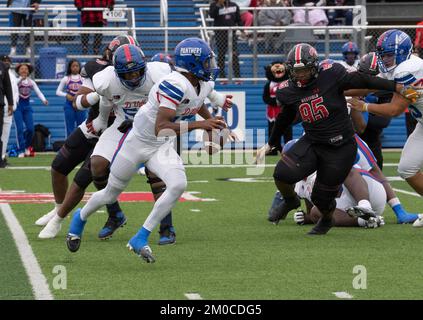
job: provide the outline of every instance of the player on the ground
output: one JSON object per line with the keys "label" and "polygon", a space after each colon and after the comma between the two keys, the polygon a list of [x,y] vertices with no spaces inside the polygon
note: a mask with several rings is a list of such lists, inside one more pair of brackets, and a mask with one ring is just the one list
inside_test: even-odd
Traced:
{"label": "player on the ground", "polygon": [[[334,226],[341,227],[351,227],[356,226],[368,228],[376,228],[384,224],[383,215],[386,202],[386,194],[381,183],[374,177],[365,170],[362,170],[357,164],[350,170],[354,173],[351,179],[359,179],[363,178],[365,182],[365,188],[368,190],[371,207],[374,209],[375,215],[366,219],[359,217],[349,215],[349,209],[358,205],[358,203],[345,185],[342,185],[340,193],[336,198],[336,208],[333,215],[334,221]],[[316,223],[321,216],[319,212],[313,206],[311,196],[317,174],[313,172],[310,176],[296,183],[295,190],[299,197],[305,200],[306,206],[306,212],[299,210],[294,215],[294,221],[299,225]],[[284,145],[283,152],[287,152],[296,142],[297,138]],[[360,183],[355,184],[351,183],[352,188],[361,187]]]}
{"label": "player on the ground", "polygon": [[423,93],[423,60],[411,54],[412,52],[412,43],[410,37],[405,33],[399,30],[388,30],[379,37],[377,44],[378,63],[381,77],[394,80],[399,83],[406,85],[411,85],[418,93],[411,92],[412,103],[400,95],[394,94],[393,98],[390,103],[378,104],[369,103],[353,98],[348,101],[357,111],[367,111],[379,115],[392,117],[400,115],[408,107],[418,122],[415,129],[406,142],[402,151],[400,162],[398,168],[398,172],[402,178],[406,180],[411,187],[421,195],[423,195],[423,175],[421,171],[423,163],[423,152],[421,147],[423,140],[423,96],[420,94]]}
{"label": "player on the ground", "polygon": [[312,199],[322,216],[309,234],[314,235],[326,234],[332,226],[332,215],[336,205],[335,198],[353,165],[357,150],[352,125],[348,115],[344,90],[364,88],[402,92],[406,94],[404,86],[391,81],[370,76],[356,72],[349,73],[340,65],[336,63],[325,63],[319,67],[318,56],[316,50],[308,44],[298,44],[289,52],[287,62],[290,79],[282,83],[277,93],[277,99],[284,107],[283,112],[279,115],[274,128],[275,138],[271,137],[269,144],[270,149],[280,143],[280,134],[293,120],[298,110],[302,118],[305,134],[282,158],[276,166],[274,176],[276,185],[283,196],[284,200],[274,211],[269,220],[275,222],[286,217],[289,211],[299,207],[300,201],[292,186],[295,183],[317,171],[316,181],[313,188]]}
{"label": "player on the ground", "polygon": [[[200,39],[194,38],[188,38],[179,43],[175,49],[175,66],[177,71],[163,78],[151,90],[147,102],[137,113],[134,120],[133,128],[123,137],[119,148],[115,154],[108,183],[105,189],[94,194],[85,206],[74,213],[67,238],[67,244],[70,251],[77,251],[80,245],[81,238],[85,224],[89,216],[104,204],[113,202],[125,188],[141,163],[145,163],[145,166],[165,182],[167,189],[154,205],[153,209],[139,232],[128,242],[128,247],[148,262],[154,262],[151,249],[148,244],[148,239],[151,232],[158,223],[174,206],[186,187],[187,181],[182,160],[173,148],[173,136],[197,129],[203,129],[207,131],[227,127],[222,117],[212,118],[204,102],[206,96],[214,102],[219,94],[214,91],[214,79],[216,72],[214,55],[207,43]],[[175,123],[178,118],[192,115],[197,113],[206,120]],[[222,106],[225,100],[223,96],[219,105]]]}
{"label": "player on the ground", "polygon": [[[92,80],[93,76],[107,67],[111,65],[112,55],[118,47],[124,44],[133,43],[137,44],[137,42],[133,37],[126,35],[122,35],[113,39],[105,50],[102,58],[89,61],[85,64],[81,71],[81,75],[83,78],[83,83],[75,97],[74,106],[78,109],[83,110],[90,108],[87,120],[80,125],[67,139],[64,145],[59,151],[53,161],[51,170],[53,191],[55,198],[55,208],[37,220],[35,224],[46,227],[39,234],[39,238],[52,238],[56,236],[60,230],[62,221],[73,208],[81,201],[87,187],[93,180],[90,169],[90,156],[94,147],[99,137],[88,131],[87,124],[91,123],[98,115],[99,101],[98,94],[93,91]],[[107,205],[109,217],[107,222],[99,234],[100,238],[106,238],[112,234],[118,227],[124,223],[126,219],[121,219],[122,215],[119,203]],[[83,164],[76,174],[72,183],[69,189],[67,176],[76,166],[83,162]],[[114,122],[114,116],[110,116],[108,120],[110,126]]]}

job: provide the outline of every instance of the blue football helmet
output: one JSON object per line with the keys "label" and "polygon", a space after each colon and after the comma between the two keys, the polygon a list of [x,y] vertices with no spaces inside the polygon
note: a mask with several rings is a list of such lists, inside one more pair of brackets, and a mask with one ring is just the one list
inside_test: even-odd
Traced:
{"label": "blue football helmet", "polygon": [[[121,82],[127,89],[133,90],[141,86],[145,82],[147,68],[143,51],[137,46],[129,44],[125,44],[117,49],[113,57],[113,63],[115,71]],[[135,72],[139,72],[139,76],[135,78],[131,79],[126,79],[124,75]]]}
{"label": "blue football helmet", "polygon": [[173,65],[173,61],[171,56],[169,54],[163,53],[157,53],[151,58],[151,62],[164,62]]}
{"label": "blue football helmet", "polygon": [[175,65],[177,69],[194,74],[199,79],[205,81],[215,80],[219,70],[216,66],[216,63],[214,55],[209,45],[204,41],[198,38],[187,38],[179,43],[176,47],[174,56],[175,58]]}
{"label": "blue football helmet", "polygon": [[345,63],[346,61],[349,65],[353,65],[358,56],[359,52],[359,50],[357,44],[353,42],[349,41],[342,46],[342,52]]}
{"label": "blue football helmet", "polygon": [[[393,70],[396,66],[410,58],[412,51],[413,45],[410,37],[404,32],[396,29],[392,29],[385,32],[378,38],[376,49],[377,54],[378,58],[378,65],[381,72],[387,72]],[[392,55],[393,57],[392,65],[386,66],[386,63],[383,58],[386,55]]]}

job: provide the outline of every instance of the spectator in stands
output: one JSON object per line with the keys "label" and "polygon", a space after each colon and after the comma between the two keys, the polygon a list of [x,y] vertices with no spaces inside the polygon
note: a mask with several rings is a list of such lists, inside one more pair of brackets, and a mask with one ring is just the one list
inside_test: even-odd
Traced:
{"label": "spectator in stands", "polygon": [[[16,109],[19,98],[19,92],[17,84],[17,80],[15,72],[12,70],[11,65],[12,65],[11,60],[9,56],[0,56],[0,61],[3,62],[8,70],[10,81],[12,87],[13,99],[13,111],[9,112],[9,110],[5,107],[4,113],[3,126],[3,130],[0,130],[1,138],[2,143],[3,141],[3,147],[0,151],[2,154],[2,158],[0,158],[0,168],[2,164],[7,166],[7,159],[6,155],[7,145],[9,140],[10,132],[13,120],[13,112]],[[7,98],[5,96],[4,105],[9,105]]]}
{"label": "spectator in stands", "polygon": [[[414,48],[417,53],[419,57],[423,59],[423,28],[417,28],[416,31],[416,35],[414,44]],[[423,20],[416,25],[423,27]]]}
{"label": "spectator in stands", "polygon": [[[13,27],[21,27],[22,25],[25,27],[32,27],[32,19],[33,11],[25,10],[16,10],[12,9],[10,19],[11,17],[11,21],[10,25]],[[42,0],[7,0],[7,7],[16,8],[33,8],[36,13]],[[9,56],[15,56],[18,39],[18,33],[11,33],[11,50]],[[31,55],[30,40],[29,33],[25,33],[24,42],[26,49],[26,55]]]}
{"label": "spectator in stands", "polygon": [[[13,111],[13,93],[8,70],[7,65],[0,61],[0,134],[3,130],[4,117],[5,109],[5,102],[7,98],[7,115],[11,115]],[[7,144],[7,141],[3,141],[0,135],[0,168],[3,168],[7,165],[3,159],[2,151],[3,149],[3,143]]]}
{"label": "spectator in stands", "polygon": [[[107,26],[107,21],[103,17],[103,11],[86,11],[81,9],[92,8],[107,8],[112,11],[114,7],[114,0],[74,0],[75,5],[78,10],[81,11],[81,22],[83,27],[102,27]],[[96,55],[98,55],[102,41],[102,33],[96,32],[94,37],[93,52]],[[84,33],[81,35],[82,47],[82,52],[84,55],[88,54],[89,33]]]}
{"label": "spectator in stands", "polygon": [[[241,20],[239,8],[237,4],[228,0],[214,0],[210,5],[209,14],[214,20],[214,26],[219,27],[223,27],[244,26]],[[228,30],[215,30],[215,39],[218,50],[218,55],[219,77],[226,78],[225,71],[225,56],[228,50]],[[233,52],[233,68],[235,77],[240,79],[240,72],[237,42],[236,35],[234,31],[232,44]],[[228,81],[222,81],[221,84],[226,84]],[[240,84],[240,81],[236,81],[235,84]]]}
{"label": "spectator in stands", "polygon": [[[267,105],[266,111],[266,115],[268,122],[268,137],[270,138],[276,118],[282,110],[281,106],[278,105],[276,99],[276,92],[278,88],[279,83],[283,81],[288,80],[288,75],[285,66],[282,61],[274,61],[265,67],[265,73],[268,80],[264,86],[263,95],[263,100]],[[293,135],[292,126],[289,126],[283,134],[284,142],[285,144],[292,139]],[[280,143],[278,147],[269,154],[276,155],[277,151],[281,151]]]}
{"label": "spectator in stands", "polygon": [[[32,90],[34,90],[39,98],[47,107],[48,101],[39,89],[35,81],[29,78],[30,75],[33,71],[33,67],[29,64],[22,63],[16,66],[15,70],[19,77],[18,82],[19,96],[19,100],[14,116],[18,139],[18,157],[33,156],[34,152],[32,146],[32,140],[34,133],[33,110],[30,104],[30,98]],[[27,129],[24,132],[24,123]]]}
{"label": "spectator in stands", "polygon": [[[254,18],[253,13],[247,10],[240,10],[240,14],[242,22],[245,27],[251,27],[253,24],[253,20]],[[237,4],[239,8],[248,7],[252,6],[251,5],[251,0],[232,0],[233,2]]]}
{"label": "spectator in stands", "polygon": [[[311,9],[307,11],[303,9],[299,9],[293,10],[293,15],[294,15],[293,19],[295,24],[303,25],[308,24],[314,26],[323,26],[328,24],[328,20],[324,10],[315,8],[317,9]],[[292,0],[292,7],[299,6],[314,7],[323,6],[326,4],[326,0]]]}
{"label": "spectator in stands", "polygon": [[[352,25],[353,15],[353,11],[352,9],[340,10],[329,9],[328,12],[329,25]],[[327,5],[330,6],[353,6],[355,5],[355,1],[353,0],[327,0]],[[340,22],[340,19],[344,19],[345,21]]]}
{"label": "spectator in stands", "polygon": [[87,116],[87,112],[85,111],[76,110],[72,105],[75,95],[78,91],[82,83],[82,78],[80,75],[80,71],[81,67],[79,62],[76,60],[71,60],[68,64],[66,76],[62,78],[58,87],[56,91],[56,95],[67,98],[64,106],[64,110],[66,133],[67,138],[74,130],[78,126],[85,120]]}
{"label": "spectator in stands", "polygon": [[[263,26],[285,26],[290,24],[291,20],[291,14],[289,10],[265,10],[260,10],[258,17],[258,25]],[[282,45],[284,37],[283,31],[278,33],[265,33],[265,50],[267,51],[272,43],[274,49],[278,50]],[[284,3],[280,0],[267,0],[263,3],[263,7],[277,7],[279,6],[284,7]]]}

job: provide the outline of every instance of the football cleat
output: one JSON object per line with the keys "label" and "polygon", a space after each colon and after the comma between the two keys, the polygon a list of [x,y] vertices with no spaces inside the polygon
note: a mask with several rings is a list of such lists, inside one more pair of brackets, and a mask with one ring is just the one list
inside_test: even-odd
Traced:
{"label": "football cleat", "polygon": [[272,222],[273,223],[278,224],[280,220],[284,220],[289,212],[290,211],[299,207],[300,207],[301,203],[300,198],[296,195],[294,198],[287,201],[287,199],[283,199],[279,204],[274,207],[272,207],[269,211],[268,221]]}
{"label": "football cleat", "polygon": [[49,221],[54,217],[57,212],[57,209],[55,208],[49,212],[38,219],[35,223],[36,225],[41,226],[46,226]]}
{"label": "football cleat", "polygon": [[346,210],[347,214],[351,217],[362,218],[363,220],[367,220],[371,217],[377,217],[376,213],[374,212],[372,208],[363,207],[357,206],[353,206],[355,207],[351,207]]}
{"label": "football cleat", "polygon": [[153,257],[151,248],[147,245],[145,245],[140,248],[139,248],[137,238],[135,236],[127,243],[127,248],[135,253],[141,258],[148,263],[153,263],[155,262],[155,258]]}
{"label": "football cleat", "polygon": [[327,219],[320,218],[317,223],[307,234],[310,235],[325,235],[331,228],[333,226],[332,219],[329,220]]}
{"label": "football cleat", "polygon": [[385,225],[385,222],[383,217],[382,216],[379,216],[375,217],[371,217],[367,220],[366,221],[364,227],[367,228],[377,228],[382,226]]}
{"label": "football cleat", "polygon": [[98,237],[102,240],[106,240],[111,237],[116,230],[120,227],[123,227],[127,222],[127,220],[123,212],[119,212],[114,216],[109,216],[104,226],[100,231],[98,235]]}
{"label": "football cleat", "polygon": [[60,231],[61,229],[61,221],[56,221],[55,219],[51,219],[47,224],[41,231],[38,236],[38,238],[43,239],[48,239],[55,238]]}
{"label": "football cleat", "polygon": [[414,227],[423,227],[423,214],[419,214],[419,218],[418,219],[414,221],[413,226]]}
{"label": "football cleat", "polygon": [[175,244],[176,242],[176,235],[174,227],[170,227],[158,233],[160,234],[160,238],[158,244],[160,245]]}
{"label": "football cleat", "polygon": [[77,209],[74,214],[71,221],[68,234],[66,238],[67,247],[71,252],[75,252],[79,250],[82,235],[85,225],[87,221],[83,221],[80,216],[80,213],[81,209]]}
{"label": "football cleat", "polygon": [[304,225],[305,217],[306,213],[302,210],[298,210],[300,211],[295,212],[293,218],[294,218],[294,222],[299,225]]}

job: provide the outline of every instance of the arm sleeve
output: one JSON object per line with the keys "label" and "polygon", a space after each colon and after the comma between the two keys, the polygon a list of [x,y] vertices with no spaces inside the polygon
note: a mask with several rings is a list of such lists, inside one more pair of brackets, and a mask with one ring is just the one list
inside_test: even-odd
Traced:
{"label": "arm sleeve", "polygon": [[384,90],[394,92],[396,91],[396,83],[393,81],[384,79],[377,77],[372,76],[359,72],[353,72],[349,73],[345,71],[344,75],[339,79],[339,85],[342,91],[350,89],[371,89]]}
{"label": "arm sleeve", "polygon": [[36,83],[31,79],[32,84],[35,92],[41,101],[46,102],[44,101],[48,101],[47,100],[41,91]]}
{"label": "arm sleeve", "polygon": [[66,76],[62,78],[56,91],[56,95],[62,97],[66,97],[67,95],[67,94],[64,90],[63,92],[66,82],[68,81],[68,77]]}
{"label": "arm sleeve", "polygon": [[5,95],[7,99],[9,105],[13,105],[13,92],[11,82],[9,75],[9,72],[6,70],[2,70],[4,71],[3,86]]}
{"label": "arm sleeve", "polygon": [[281,113],[279,113],[277,117],[270,137],[268,143],[271,146],[279,146],[280,144],[281,138],[287,127],[294,121],[296,114],[296,109],[291,107],[284,106]]}
{"label": "arm sleeve", "polygon": [[263,94],[263,100],[266,104],[271,105],[276,105],[277,103],[277,102],[276,98],[271,98],[269,93],[270,83],[266,83],[264,87]]}

